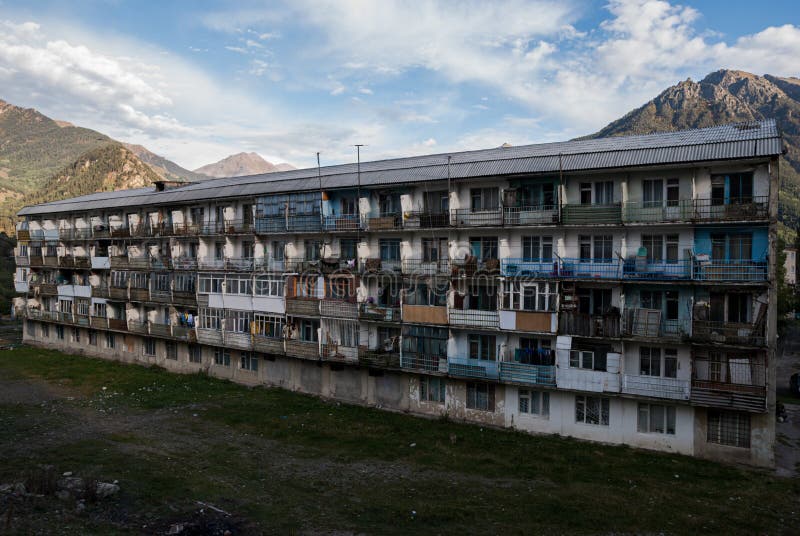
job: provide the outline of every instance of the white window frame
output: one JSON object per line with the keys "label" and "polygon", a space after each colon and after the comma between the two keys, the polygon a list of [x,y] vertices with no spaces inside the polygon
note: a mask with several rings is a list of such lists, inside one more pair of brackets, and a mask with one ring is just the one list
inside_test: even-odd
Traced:
{"label": "white window frame", "polygon": [[[553,282],[537,281],[528,281],[506,280],[506,293],[510,299],[504,301],[510,310],[522,311],[553,312],[556,310],[556,305],[558,296],[557,283]],[[525,296],[532,296],[534,300],[534,308],[525,308]]]}
{"label": "white window frame", "polygon": [[444,404],[446,400],[446,381],[444,378],[425,376],[420,376],[420,400],[424,402],[428,402],[440,404]]}
{"label": "white window frame", "polygon": [[652,433],[666,435],[676,435],[676,407],[667,405],[643,403],[639,402],[637,412],[637,432],[642,433]]}
{"label": "white window frame", "polygon": [[260,275],[255,277],[254,295],[258,296],[273,297],[283,298],[284,294],[285,281],[282,275]]}
{"label": "white window frame", "polygon": [[610,399],[606,397],[601,397],[581,395],[576,395],[575,400],[575,421],[579,424],[585,424],[597,426],[609,426],[610,420]]}
{"label": "white window frame", "polygon": [[520,414],[540,417],[545,418],[549,418],[550,406],[550,392],[527,389],[518,389],[518,411]]}
{"label": "white window frame", "polygon": [[153,357],[156,355],[156,343],[155,339],[147,337],[149,338],[144,338],[142,346],[142,351],[143,355]]}
{"label": "white window frame", "polygon": [[[588,350],[580,350],[575,349],[570,350],[569,367],[584,370],[594,370],[595,356],[595,352]],[[588,368],[585,364],[589,363]]]}

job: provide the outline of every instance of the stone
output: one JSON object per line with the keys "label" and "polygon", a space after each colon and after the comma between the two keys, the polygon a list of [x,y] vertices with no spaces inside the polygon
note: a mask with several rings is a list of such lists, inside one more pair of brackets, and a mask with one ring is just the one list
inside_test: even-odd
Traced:
{"label": "stone", "polygon": [[71,477],[73,474],[73,472],[69,471],[62,473],[63,478],[64,477]]}
{"label": "stone", "polygon": [[71,494],[69,491],[65,490],[60,490],[56,492],[56,496],[59,500],[66,501],[70,499],[71,498]]}
{"label": "stone", "polygon": [[97,483],[96,493],[99,498],[105,498],[113,495],[119,492],[120,488],[117,484],[101,482]]}

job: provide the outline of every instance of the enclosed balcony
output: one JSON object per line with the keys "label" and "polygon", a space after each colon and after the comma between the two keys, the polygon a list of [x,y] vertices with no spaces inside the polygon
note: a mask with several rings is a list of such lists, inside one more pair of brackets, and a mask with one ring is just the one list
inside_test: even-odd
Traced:
{"label": "enclosed balcony", "polygon": [[355,295],[350,300],[344,300],[331,298],[327,298],[320,301],[320,315],[332,318],[351,319],[357,319],[359,315],[358,312],[358,305],[356,302]]}
{"label": "enclosed balcony", "polygon": [[475,256],[468,256],[464,259],[454,260],[450,261],[452,277],[487,277],[500,275],[500,260],[492,258],[481,259]]}
{"label": "enclosed balcony", "polygon": [[621,203],[600,205],[596,204],[568,204],[563,207],[562,212],[562,223],[568,225],[597,225],[620,224],[622,221],[622,207]]}
{"label": "enclosed balcony", "polygon": [[691,402],[699,405],[748,411],[763,412],[766,408],[766,366],[763,354],[757,353],[733,353],[709,352],[694,356],[691,391]]}
{"label": "enclosed balcony", "polygon": [[586,337],[592,337],[615,338],[619,337],[621,333],[620,326],[620,316],[619,312],[612,312],[604,314],[588,314],[571,311],[562,311],[559,315],[559,334]]}
{"label": "enclosed balcony", "polygon": [[752,323],[729,322],[700,320],[692,320],[692,339],[699,342],[716,343],[733,345],[754,346],[764,346],[766,343],[764,322]]}
{"label": "enclosed balcony", "polygon": [[499,311],[495,310],[463,309],[448,308],[448,319],[451,326],[484,328],[499,329]]}
{"label": "enclosed balcony", "polygon": [[624,374],[622,377],[622,392],[628,394],[657,398],[661,398],[679,400],[689,400],[690,396],[690,382],[687,380],[654,376],[644,376],[640,375]]}
{"label": "enclosed balcony", "polygon": [[484,379],[499,379],[499,370],[497,361],[474,359],[463,357],[448,357],[448,374],[454,377]]}
{"label": "enclosed balcony", "polygon": [[503,213],[501,209],[476,210],[469,208],[455,209],[451,210],[451,222],[453,226],[462,227],[499,227],[503,225]]}
{"label": "enclosed balcony", "polygon": [[541,365],[529,364],[518,362],[498,362],[499,370],[499,379],[504,382],[525,385],[538,385],[555,387],[556,383],[556,369],[554,365]]}
{"label": "enclosed balcony", "polygon": [[542,205],[538,206],[503,207],[503,224],[506,226],[519,226],[548,225],[557,224],[559,219],[558,208],[556,205]]}

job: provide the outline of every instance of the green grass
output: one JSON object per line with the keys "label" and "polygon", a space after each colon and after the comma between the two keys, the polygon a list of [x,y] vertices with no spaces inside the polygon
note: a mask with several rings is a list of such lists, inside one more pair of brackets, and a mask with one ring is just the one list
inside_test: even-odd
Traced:
{"label": "green grass", "polygon": [[37,463],[56,463],[65,470],[84,471],[121,480],[127,501],[141,514],[164,515],[168,504],[187,509],[195,498],[220,505],[257,523],[261,531],[282,533],[299,528],[404,534],[416,529],[434,533],[596,533],[600,532],[733,533],[793,533],[799,518],[800,481],[777,478],[768,473],[684,457],[602,445],[549,436],[534,436],[333,403],[277,389],[249,388],[199,375],[174,375],[161,370],[27,348],[0,353],[0,376],[37,378],[84,395],[73,402],[74,409],[100,415],[101,422],[153,420],[159,424],[106,431],[107,423],[86,437],[68,439],[62,444],[36,444],[43,428],[55,433],[72,425],[67,421],[58,423],[49,408],[0,406],[0,416],[8,431],[0,430],[0,448],[14,441],[28,440],[32,448],[0,465],[0,482],[18,468]]}

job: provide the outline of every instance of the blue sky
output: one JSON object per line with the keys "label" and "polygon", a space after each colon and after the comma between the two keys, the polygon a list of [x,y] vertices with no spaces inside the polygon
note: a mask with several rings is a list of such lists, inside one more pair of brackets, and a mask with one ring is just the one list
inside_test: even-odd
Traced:
{"label": "blue sky", "polygon": [[650,99],[666,87],[689,77],[696,80],[721,67],[786,76],[800,76],[800,19],[794,2],[614,0],[601,2],[547,0],[480,2],[298,0],[283,2],[162,1],[0,2],[0,98],[21,106],[36,107],[49,116],[99,130],[121,140],[140,143],[190,169],[240,151],[255,151],[271,161],[313,166],[317,150],[326,164],[353,160],[353,143],[365,143],[364,159],[561,140],[590,133]]}

